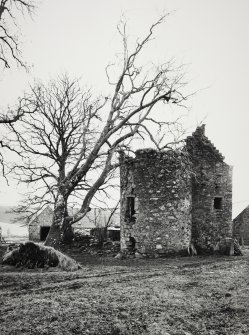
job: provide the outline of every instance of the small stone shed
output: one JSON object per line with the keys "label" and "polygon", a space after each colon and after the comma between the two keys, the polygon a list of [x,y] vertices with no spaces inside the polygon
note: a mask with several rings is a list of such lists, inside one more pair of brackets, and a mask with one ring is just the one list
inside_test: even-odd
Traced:
{"label": "small stone shed", "polygon": [[171,150],[159,152],[153,149],[145,149],[137,150],[135,157],[130,157],[120,153],[121,206],[120,211],[121,219],[121,250],[129,249],[131,238],[135,246],[136,250],[142,254],[154,257],[165,256],[173,254],[186,254],[190,246],[194,246],[198,253],[211,253],[223,247],[225,242],[232,239],[232,167],[224,162],[224,158],[205,135],[205,126],[197,127],[195,132],[186,139],[183,150]]}
{"label": "small stone shed", "polygon": [[28,228],[29,232],[29,240],[36,241],[45,241],[46,238],[48,234],[50,227],[52,223],[53,213],[52,209],[48,206],[40,212],[29,224]]}
{"label": "small stone shed", "polygon": [[[50,229],[50,227],[52,224],[53,214],[53,210],[47,205],[29,224],[29,240],[35,241],[37,242],[41,241],[45,241]],[[79,232],[86,235],[89,235],[93,229],[99,228],[103,227],[109,216],[112,209],[105,209],[93,208],[84,218],[74,224],[73,228],[75,232]],[[119,213],[115,213],[112,217],[112,221],[108,229],[108,234],[107,234],[110,239],[119,239],[120,235],[120,217]]]}
{"label": "small stone shed", "polygon": [[247,206],[233,221],[233,231],[234,239],[235,237],[238,241],[240,245],[249,245],[249,206]]}

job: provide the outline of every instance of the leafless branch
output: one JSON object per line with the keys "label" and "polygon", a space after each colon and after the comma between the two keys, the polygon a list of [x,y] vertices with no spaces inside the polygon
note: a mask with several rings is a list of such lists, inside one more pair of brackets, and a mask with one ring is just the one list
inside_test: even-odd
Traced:
{"label": "leafless branch", "polygon": [[0,3],[0,60],[3,64],[5,68],[10,68],[13,59],[18,65],[27,68],[25,64],[22,59],[21,52],[19,48],[19,40],[17,36],[22,34],[21,33],[17,23],[17,16],[20,12],[22,16],[23,15],[30,15],[34,12],[35,6],[35,1],[31,0],[24,1],[20,0],[1,0]]}

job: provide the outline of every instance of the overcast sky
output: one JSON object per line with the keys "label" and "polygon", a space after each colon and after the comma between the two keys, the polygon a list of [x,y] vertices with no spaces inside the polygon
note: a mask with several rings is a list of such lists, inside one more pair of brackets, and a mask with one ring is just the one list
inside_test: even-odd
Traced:
{"label": "overcast sky", "polygon": [[[146,33],[150,25],[164,13],[171,12],[166,22],[157,29],[154,40],[145,52],[146,59],[155,63],[164,62],[174,56],[177,64],[187,64],[186,74],[189,92],[199,90],[188,103],[191,109],[187,123],[193,131],[197,124],[203,121],[206,125],[206,134],[226,158],[226,162],[234,166],[234,176],[233,203],[234,215],[249,204],[249,113],[248,85],[249,71],[249,43],[248,39],[249,25],[249,0],[218,0],[214,1],[192,0],[125,0],[90,0],[41,0],[32,21],[27,17],[21,23],[23,57],[31,67],[30,71],[27,75],[22,69],[15,68],[1,72],[0,90],[1,94],[1,108],[15,101],[35,78],[47,80],[65,72],[74,77],[81,77],[83,83],[94,88],[95,92],[107,94],[109,89],[105,74],[105,66],[115,60],[115,55],[123,50],[116,28],[122,14],[126,17],[131,40]],[[1,186],[0,197],[0,205],[14,205],[20,197],[14,184],[9,187],[0,179]]]}

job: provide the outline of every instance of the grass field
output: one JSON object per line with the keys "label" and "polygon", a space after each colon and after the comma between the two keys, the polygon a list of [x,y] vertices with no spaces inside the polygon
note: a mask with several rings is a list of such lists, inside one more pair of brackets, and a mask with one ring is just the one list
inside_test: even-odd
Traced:
{"label": "grass field", "polygon": [[79,255],[75,255],[82,265],[82,269],[72,273],[55,270],[22,270],[4,266],[0,267],[0,334],[54,334],[101,334],[122,335],[126,334],[179,335],[197,335],[201,334],[218,335],[225,334],[232,335],[249,334],[249,254],[247,250],[243,257],[219,257],[166,259],[148,260],[130,260],[122,261],[111,258],[105,258]]}

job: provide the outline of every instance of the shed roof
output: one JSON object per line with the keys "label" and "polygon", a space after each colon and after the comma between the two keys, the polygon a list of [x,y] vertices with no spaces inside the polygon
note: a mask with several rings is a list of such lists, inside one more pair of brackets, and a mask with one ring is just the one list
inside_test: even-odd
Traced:
{"label": "shed roof", "polygon": [[[106,224],[113,210],[114,209],[106,208],[92,208],[90,212],[88,212],[86,216],[74,224],[73,225],[74,228],[81,228],[90,229],[98,227],[104,227]],[[42,220],[46,220],[48,226],[52,225],[53,214],[53,210],[48,206],[42,210],[35,218],[30,221],[29,225],[39,225],[39,222],[42,218]],[[110,226],[114,227],[118,227],[120,226],[120,222],[119,211],[116,211],[112,216],[110,221]],[[70,210],[70,215],[72,215],[78,211],[79,210],[75,208]]]}

